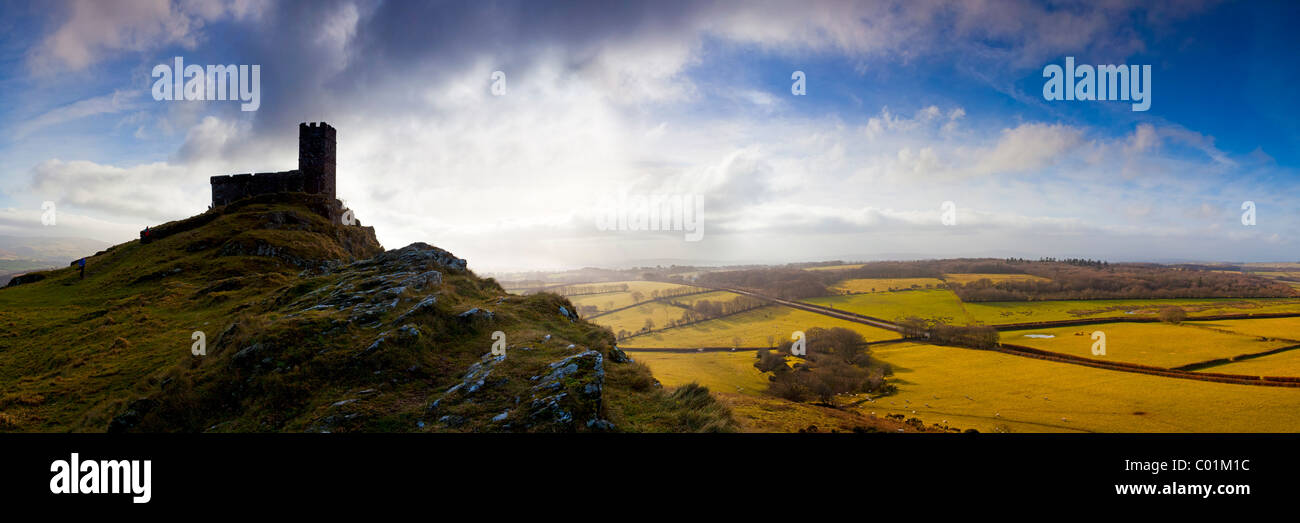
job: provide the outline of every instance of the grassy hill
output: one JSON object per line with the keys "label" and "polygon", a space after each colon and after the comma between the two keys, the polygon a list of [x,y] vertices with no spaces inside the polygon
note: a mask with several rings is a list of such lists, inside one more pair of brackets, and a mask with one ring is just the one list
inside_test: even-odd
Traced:
{"label": "grassy hill", "polygon": [[[73,267],[38,273],[26,282],[0,291],[0,431],[729,431],[737,428],[729,411],[699,386],[665,392],[643,364],[632,362],[615,346],[611,332],[578,319],[569,300],[552,294],[513,297],[492,280],[479,278],[451,253],[423,243],[385,252],[369,227],[335,225],[318,213],[329,202],[313,195],[279,194],[249,199],[151,229],[150,243],[124,242],[88,259],[84,280]],[[494,330],[506,333],[506,355],[491,356]],[[191,354],[200,332],[207,354]]]}

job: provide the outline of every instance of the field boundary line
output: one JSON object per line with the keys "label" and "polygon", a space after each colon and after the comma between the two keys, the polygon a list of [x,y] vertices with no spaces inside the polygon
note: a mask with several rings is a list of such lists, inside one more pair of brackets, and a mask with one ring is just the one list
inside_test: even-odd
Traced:
{"label": "field boundary line", "polygon": [[[678,298],[710,293],[715,291],[699,287],[706,290],[679,295],[657,298],[640,302],[627,306],[614,309],[583,318],[587,320],[630,309],[650,303],[661,301],[672,298]],[[686,285],[692,287],[698,287],[693,285]]]}
{"label": "field boundary line", "polygon": [[1300,378],[1290,377],[1272,377],[1193,372],[1124,362],[1110,362],[1038,349],[1030,347],[1010,344],[1000,344],[998,348],[990,350],[1007,354],[1105,369],[1183,379],[1235,384],[1286,387],[1300,387]]}
{"label": "field boundary line", "polygon": [[[1196,371],[1201,369],[1210,368],[1227,364],[1239,362],[1276,354],[1293,350],[1300,349],[1300,344],[1292,345],[1255,353],[1250,353],[1224,358],[1203,361],[1171,368],[1173,370]],[[1215,373],[1202,373],[1205,374],[1217,374]],[[1293,378],[1299,381],[1300,378]]]}
{"label": "field boundary line", "polygon": [[[1161,319],[1154,317],[1109,317],[1107,318],[1092,318],[1068,320],[1054,320],[1039,322],[1000,324],[988,325],[999,331],[1027,330],[1044,328],[1077,326],[1108,323],[1160,323]],[[1244,319],[1266,319],[1300,317],[1300,313],[1260,313],[1256,314],[1242,314],[1214,315],[1184,318],[1183,322],[1235,320]]]}

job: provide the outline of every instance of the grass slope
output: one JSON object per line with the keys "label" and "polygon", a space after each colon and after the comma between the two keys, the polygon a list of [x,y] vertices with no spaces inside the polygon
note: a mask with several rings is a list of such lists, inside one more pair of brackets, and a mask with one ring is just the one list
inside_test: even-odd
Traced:
{"label": "grass slope", "polygon": [[[676,431],[736,429],[727,409],[700,387],[679,393],[662,390],[644,365],[621,362],[610,332],[561,313],[574,305],[556,295],[509,296],[492,280],[478,278],[450,253],[421,243],[385,253],[368,227],[334,225],[310,210],[323,202],[306,195],[280,194],[249,199],[154,229],[175,232],[145,245],[133,240],[89,259],[84,281],[71,267],[45,273],[45,280],[0,290],[0,431],[360,431],[526,431],[595,430],[582,422],[605,420],[616,430]],[[497,329],[510,340],[506,357],[497,362],[488,356]],[[207,356],[191,355],[193,332],[205,333]],[[577,361],[573,368],[552,364]]]}

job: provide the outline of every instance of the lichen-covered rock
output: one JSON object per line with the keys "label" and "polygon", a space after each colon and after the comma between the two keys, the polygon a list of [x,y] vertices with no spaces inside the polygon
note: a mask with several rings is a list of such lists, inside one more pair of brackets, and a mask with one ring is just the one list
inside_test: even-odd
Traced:
{"label": "lichen-covered rock", "polygon": [[417,314],[432,313],[436,311],[435,307],[437,300],[437,296],[431,295],[426,297],[396,318],[392,324],[399,324],[404,322],[411,317]]}
{"label": "lichen-covered rock", "polygon": [[609,352],[609,356],[611,361],[615,363],[627,363],[633,360],[629,357],[628,357],[626,353],[618,347],[614,346]]}
{"label": "lichen-covered rock", "polygon": [[460,383],[452,386],[429,405],[427,409],[427,414],[434,415],[447,403],[461,401],[477,392],[489,384],[489,379],[495,366],[506,360],[506,355],[494,356],[487,354],[479,361],[468,367],[465,374]]}
{"label": "lichen-covered rock", "polygon": [[548,364],[549,373],[531,378],[535,382],[527,416],[529,428],[537,430],[572,431],[592,420],[600,419],[604,381],[603,357],[598,351],[590,350]]}
{"label": "lichen-covered rock", "polygon": [[382,333],[365,349],[357,356],[366,356],[377,352],[387,346],[402,343],[408,343],[418,338],[421,334],[418,327],[410,323],[392,331],[386,331]]}
{"label": "lichen-covered rock", "polygon": [[567,308],[563,306],[559,306],[559,311],[561,315],[566,318],[571,322],[575,322],[579,319],[577,314],[571,311]]}
{"label": "lichen-covered rock", "polygon": [[485,326],[490,324],[496,319],[494,314],[491,310],[476,308],[472,308],[457,315],[457,319],[466,324],[476,328]]}

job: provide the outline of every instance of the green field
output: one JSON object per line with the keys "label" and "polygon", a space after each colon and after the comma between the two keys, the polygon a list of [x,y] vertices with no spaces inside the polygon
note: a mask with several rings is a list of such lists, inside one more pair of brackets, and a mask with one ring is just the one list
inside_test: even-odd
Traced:
{"label": "green field", "polygon": [[880,346],[872,351],[878,358],[893,365],[899,393],[857,407],[866,414],[898,413],[924,420],[926,424],[946,422],[947,426],[991,431],[1000,426],[1015,432],[1300,432],[1300,418],[1295,415],[1296,405],[1300,404],[1300,389],[1227,384],[1177,379],[1106,370],[982,351],[914,344]]}
{"label": "green field", "polygon": [[891,321],[900,318],[910,316],[945,319],[948,323],[959,324],[968,324],[972,321],[958,298],[951,291],[940,289],[922,290],[823,297],[804,299],[804,302],[875,317]]}
{"label": "green field", "polygon": [[[1135,363],[1170,368],[1215,359],[1262,352],[1292,344],[1279,341],[1261,341],[1257,338],[1191,327],[1159,323],[1109,323],[1103,324],[1028,330],[1007,331],[1000,334],[1002,342],[1102,360]],[[1106,340],[1106,355],[1093,355],[1091,349],[1093,342],[1091,334],[1096,331],[1104,332]],[[1053,335],[1053,339],[1026,337],[1033,335]]]}
{"label": "green field", "polygon": [[733,346],[734,340],[738,338],[741,347],[769,347],[769,335],[776,344],[788,342],[794,331],[805,331],[813,327],[845,327],[860,333],[869,341],[896,339],[900,337],[896,332],[777,305],[773,305],[738,314],[623,340],[620,345],[635,347],[716,347]]}
{"label": "green field", "polygon": [[1161,308],[1168,306],[1181,306],[1191,315],[1238,314],[1290,312],[1300,312],[1300,299],[1288,298],[1253,298],[1249,299],[1183,299],[1161,300],[1077,300],[998,302],[965,302],[965,310],[977,321],[992,325],[996,324],[1050,321],[1105,317],[1144,316],[1155,316]]}
{"label": "green field", "polygon": [[873,278],[869,279],[848,279],[836,283],[831,289],[845,293],[869,293],[908,290],[914,288],[921,289],[943,285],[944,281],[934,278]]}
{"label": "green field", "polygon": [[611,285],[624,284],[628,285],[628,291],[620,292],[572,296],[568,298],[574,305],[580,307],[586,305],[596,306],[602,312],[628,306],[634,304],[633,293],[640,292],[643,296],[640,301],[650,300],[653,291],[665,289],[687,287],[682,285],[667,283],[644,281],[626,281],[622,282],[605,282],[589,285]]}

